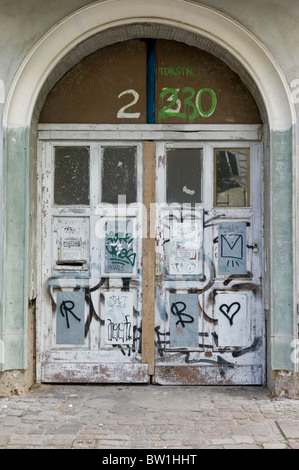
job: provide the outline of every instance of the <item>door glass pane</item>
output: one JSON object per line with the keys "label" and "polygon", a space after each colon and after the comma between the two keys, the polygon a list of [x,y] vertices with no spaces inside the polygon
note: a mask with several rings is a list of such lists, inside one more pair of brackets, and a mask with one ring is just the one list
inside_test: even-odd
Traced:
{"label": "door glass pane", "polygon": [[240,207],[249,206],[249,149],[215,149],[215,163],[216,171],[215,194],[215,206]]}
{"label": "door glass pane", "polygon": [[136,202],[137,198],[137,178],[136,155],[136,147],[107,147],[103,149],[102,170],[102,202],[113,204],[118,204],[118,196],[125,196],[127,205],[128,204]]}
{"label": "door glass pane", "polygon": [[190,203],[194,204],[202,202],[202,149],[190,149],[171,149],[167,150],[167,178],[166,197],[167,203]]}
{"label": "door glass pane", "polygon": [[55,147],[54,181],[54,204],[59,205],[89,205],[89,147]]}

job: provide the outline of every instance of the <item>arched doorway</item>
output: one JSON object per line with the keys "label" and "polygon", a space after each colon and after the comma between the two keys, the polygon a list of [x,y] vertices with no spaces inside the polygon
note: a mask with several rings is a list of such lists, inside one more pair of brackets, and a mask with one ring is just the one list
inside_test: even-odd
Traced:
{"label": "arched doorway", "polygon": [[[262,384],[265,380],[265,354],[263,274],[262,185],[263,155],[260,130],[262,123],[258,107],[238,76],[224,63],[205,51],[175,41],[135,39],[114,44],[95,52],[83,59],[60,79],[48,95],[40,114],[39,132],[41,168],[38,178],[42,183],[39,188],[41,239],[41,280],[37,319],[39,332],[38,355],[41,381],[128,382],[147,382],[151,375],[155,383],[192,384]],[[144,228],[147,221],[153,229],[151,236]]]}
{"label": "arched doorway", "polygon": [[[293,118],[287,91],[282,77],[271,59],[254,39],[232,21],[230,33],[226,33],[228,19],[204,7],[178,2],[168,10],[169,3],[165,2],[161,11],[161,4],[151,5],[150,12],[144,2],[138,2],[138,7],[133,11],[137,5],[125,5],[126,11],[119,11],[111,16],[130,17],[130,20],[124,20],[122,29],[139,38],[141,29],[144,35],[156,37],[158,28],[161,35],[181,37],[185,35],[185,42],[190,44],[199,41],[205,45],[204,49],[211,48],[216,52],[223,51],[223,45],[226,44],[226,53],[222,57],[227,63],[229,59],[231,67],[243,73],[242,77],[249,86],[263,114],[263,120],[269,124],[269,137],[276,157],[270,165],[270,179],[279,189],[275,197],[266,192],[267,203],[272,210],[266,225],[272,230],[266,242],[270,250],[271,288],[270,302],[271,320],[275,328],[275,318],[279,317],[279,310],[282,303],[289,305],[287,326],[284,333],[277,338],[273,335],[271,351],[275,351],[276,344],[286,344],[292,334],[291,329],[291,320],[293,313],[293,292],[274,294],[276,285],[290,283],[294,275],[290,245],[288,243],[287,263],[284,255],[274,249],[282,238],[286,249],[285,234],[280,233],[275,216],[281,209],[280,203],[290,202],[293,197],[286,185],[274,178],[274,168],[287,149],[288,163],[284,183],[290,180],[292,172],[292,154],[291,129]],[[71,32],[72,17],[68,18],[65,23],[58,26],[56,33],[64,28],[64,33],[69,28],[68,47],[63,49],[53,38],[51,34],[42,42],[22,69],[11,94],[11,98],[8,103],[6,116],[11,142],[15,139],[17,129],[24,128],[31,119],[34,104],[39,93],[40,99],[47,88],[42,89],[46,77],[57,77],[57,69],[53,67],[61,60],[60,74],[69,67],[71,54],[68,56],[64,53],[80,43],[84,44],[83,50],[87,43],[96,49],[95,44],[89,37],[97,31],[102,31],[101,37],[104,41],[115,42],[115,30],[111,29],[120,19],[116,18],[109,23],[110,30],[104,17],[111,15],[110,4],[97,4],[82,10],[77,14],[82,15],[91,23],[85,23],[85,32]],[[285,369],[291,367],[286,354],[278,360],[277,354],[272,354],[272,365],[275,369],[279,363]],[[27,82],[28,89],[21,101],[31,100],[27,104],[23,103],[24,113],[17,113],[19,93],[23,93],[22,87]],[[102,16],[96,27],[91,27],[94,8],[101,9]],[[180,10],[183,6],[187,16],[183,28],[179,30]],[[290,213],[284,213],[285,225],[292,231],[292,222]],[[48,54],[44,58],[44,63],[37,64],[37,58],[44,47]],[[22,231],[26,226],[25,222],[14,235],[21,244]],[[26,298],[24,290],[17,300],[19,311]],[[36,78],[29,83],[27,72],[32,65],[31,72]],[[159,20],[153,18],[152,13],[155,6],[159,11]],[[283,274],[272,268],[279,262],[283,268]],[[238,37],[239,46],[234,49],[228,45],[234,43],[234,38]],[[5,263],[14,258],[12,254],[6,253]],[[22,214],[23,202],[14,215]],[[200,18],[200,24],[193,19],[196,12]],[[14,218],[10,218],[9,225],[12,232],[13,222]],[[55,53],[55,60],[50,60],[51,54]],[[24,260],[24,278],[26,270],[26,260]],[[24,139],[25,137],[19,133],[17,138]],[[250,58],[242,58],[249,52]],[[272,134],[276,130],[281,134]],[[8,152],[12,148],[8,143]],[[136,24],[136,17],[141,23]],[[29,196],[27,192],[25,203]],[[108,33],[105,38],[104,30]],[[247,46],[247,53],[243,52]],[[279,88],[281,94],[276,93]],[[267,281],[270,289],[270,280]],[[139,34],[135,34],[138,28]],[[271,235],[275,232],[275,238]],[[61,54],[57,53],[60,48]]]}

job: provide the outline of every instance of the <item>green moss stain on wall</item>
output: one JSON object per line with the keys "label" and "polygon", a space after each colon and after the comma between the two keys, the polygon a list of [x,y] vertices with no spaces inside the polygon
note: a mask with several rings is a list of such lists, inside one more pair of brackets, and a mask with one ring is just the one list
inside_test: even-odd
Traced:
{"label": "green moss stain on wall", "polygon": [[294,365],[291,361],[291,343],[294,333],[294,298],[293,294],[294,258],[293,253],[295,240],[293,238],[293,192],[294,188],[293,184],[292,141],[292,129],[285,131],[275,131],[272,135],[272,160],[271,164],[272,174],[272,192],[271,196],[272,202],[272,283],[271,287],[272,293],[273,310],[272,329],[272,365],[273,369],[279,369],[292,370]]}
{"label": "green moss stain on wall", "polygon": [[2,323],[2,335],[4,347],[4,359],[3,370],[12,369],[26,369],[27,331],[27,254],[28,202],[29,198],[28,177],[29,145],[29,129],[13,129],[4,133],[4,160],[3,164],[4,180],[4,233],[2,277],[3,298]]}

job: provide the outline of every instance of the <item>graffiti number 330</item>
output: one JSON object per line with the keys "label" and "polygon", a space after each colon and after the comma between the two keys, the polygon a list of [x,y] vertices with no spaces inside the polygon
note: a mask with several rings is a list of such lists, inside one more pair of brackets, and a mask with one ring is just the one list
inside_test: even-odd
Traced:
{"label": "graffiti number 330", "polygon": [[[209,88],[203,88],[195,95],[195,90],[191,87],[184,87],[181,91],[183,102],[183,111],[182,108],[182,101],[179,97],[180,88],[177,89],[173,88],[164,88],[160,95],[160,99],[163,105],[164,98],[169,95],[167,99],[169,103],[159,110],[159,123],[160,123],[169,116],[176,117],[184,120],[188,119],[191,123],[200,116],[207,118],[213,114],[216,108],[217,101],[215,92]],[[210,108],[206,110],[203,109],[202,102],[202,98],[204,94],[210,95]]]}

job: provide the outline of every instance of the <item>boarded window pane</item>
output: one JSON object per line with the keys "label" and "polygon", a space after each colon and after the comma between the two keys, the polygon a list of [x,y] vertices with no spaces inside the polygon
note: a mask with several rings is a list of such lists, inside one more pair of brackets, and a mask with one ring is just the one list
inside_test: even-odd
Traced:
{"label": "boarded window pane", "polygon": [[169,149],[167,152],[167,193],[166,195],[167,203],[191,203],[193,204],[202,202],[202,149]]}
{"label": "boarded window pane", "polygon": [[89,205],[89,148],[85,147],[55,147],[55,160],[54,193],[54,204],[59,205]]}
{"label": "boarded window pane", "polygon": [[249,206],[249,149],[217,149],[215,152],[216,178],[215,199],[215,205],[217,206],[240,207]]}
{"label": "boarded window pane", "polygon": [[119,196],[125,196],[127,205],[128,204],[136,202],[137,198],[137,180],[136,157],[136,147],[108,147],[103,150],[102,173],[102,202],[117,204]]}
{"label": "boarded window pane", "polygon": [[82,290],[72,292],[65,290],[57,292],[56,321],[56,344],[84,344],[84,339],[85,333],[84,328],[85,306],[85,292]]}

